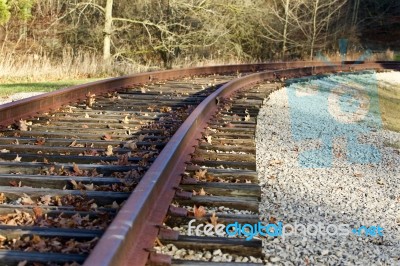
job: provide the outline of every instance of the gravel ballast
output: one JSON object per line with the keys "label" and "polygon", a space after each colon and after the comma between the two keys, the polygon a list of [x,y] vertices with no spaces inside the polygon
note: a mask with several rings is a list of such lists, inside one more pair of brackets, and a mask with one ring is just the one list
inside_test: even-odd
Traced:
{"label": "gravel ballast", "polygon": [[[350,232],[346,235],[306,234],[299,233],[284,237],[268,237],[263,240],[263,248],[268,262],[277,265],[400,265],[400,153],[398,147],[391,144],[400,142],[400,133],[383,130],[378,121],[365,115],[362,109],[342,108],[350,101],[352,97],[335,97],[339,104],[331,107],[330,113],[343,118],[342,123],[351,123],[365,119],[368,123],[358,122],[364,130],[356,131],[344,131],[334,123],[327,123],[323,113],[313,104],[303,104],[300,98],[289,101],[290,89],[299,88],[306,84],[307,89],[298,89],[298,95],[311,95],[315,92],[329,95],[331,89],[340,85],[350,84],[356,91],[361,88],[359,95],[355,97],[360,105],[368,106],[368,97],[361,91],[372,86],[374,82],[390,84],[400,90],[400,72],[390,72],[389,73],[344,75],[340,77],[329,77],[303,84],[294,84],[271,94],[270,98],[259,114],[257,125],[257,165],[263,193],[260,208],[260,219],[265,222],[281,221],[283,225],[300,223],[306,226],[320,223],[323,233],[329,224],[348,224],[349,230],[363,226],[369,227],[380,225],[383,229],[383,236],[372,236],[360,235]],[[320,148],[327,145],[331,149],[315,164],[307,164],[307,159],[313,158],[303,155],[312,148]],[[360,149],[349,154],[347,147],[353,140],[346,137],[352,132],[357,132],[356,141],[377,148],[373,151]],[[293,123],[293,112],[301,112],[302,124]],[[336,131],[344,134],[333,137],[331,143],[321,141],[324,136],[328,139],[334,135]],[[299,134],[299,128],[294,135],[291,127],[302,126]],[[316,98],[314,103],[321,104],[321,99]],[[294,139],[295,134],[306,137]],[[319,134],[308,134],[312,129]],[[353,156],[356,162],[350,162]],[[374,118],[380,117],[378,112]],[[303,161],[299,160],[303,156]]]}

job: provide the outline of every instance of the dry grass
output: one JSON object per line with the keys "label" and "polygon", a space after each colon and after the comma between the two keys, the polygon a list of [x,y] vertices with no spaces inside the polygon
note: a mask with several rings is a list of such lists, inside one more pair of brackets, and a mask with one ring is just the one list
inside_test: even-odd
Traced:
{"label": "dry grass", "polygon": [[[382,52],[376,53],[372,53],[365,51],[349,51],[345,58],[345,60],[350,61],[391,61],[396,59],[396,57],[394,51],[387,49],[387,50]],[[335,62],[335,61],[339,62],[343,59],[341,55],[340,56],[339,52],[336,53],[331,53],[323,56],[331,62]]]}
{"label": "dry grass", "polygon": [[7,53],[0,55],[0,83],[19,82],[30,82],[53,81],[69,79],[99,78],[124,75],[128,74],[148,71],[154,69],[149,66],[128,62],[118,62],[111,64],[104,64],[101,57],[92,53],[79,52],[75,53],[65,50],[62,54],[61,58],[56,60],[51,58],[46,54],[40,56],[36,54],[21,55],[17,56]]}
{"label": "dry grass", "polygon": [[[131,61],[117,62],[110,64],[104,64],[101,56],[86,52],[79,52],[73,53],[72,51],[65,49],[60,58],[56,60],[47,55],[28,54],[15,56],[12,52],[0,54],[0,104],[6,101],[10,101],[11,96],[18,93],[31,92],[47,92],[74,85],[85,83],[103,78],[112,77],[150,71],[158,70],[161,68],[148,65],[142,65]],[[224,64],[238,64],[244,62],[236,58],[231,58],[228,60],[221,60],[198,58],[195,60],[187,60],[178,58],[174,63],[174,68],[178,68]]]}
{"label": "dry grass", "polygon": [[[0,54],[0,84],[10,83],[54,81],[93,78],[100,78],[113,77],[130,74],[158,70],[162,68],[151,64],[145,65],[126,60],[112,63],[113,64],[104,64],[101,56],[92,53],[84,52],[73,52],[67,49],[63,51],[62,56],[58,59],[53,59],[49,56],[45,54],[41,55],[33,54],[19,55],[17,56],[12,53],[6,53]],[[173,68],[177,68],[229,64],[253,63],[256,61],[245,61],[239,58],[232,57],[223,59],[208,58],[178,58],[174,61]]]}
{"label": "dry grass", "polygon": [[[86,52],[75,52],[69,49],[64,49],[60,58],[54,59],[45,53],[40,55],[36,54],[21,54],[17,55],[12,52],[0,54],[0,83],[21,82],[35,82],[93,78],[102,78],[156,70],[161,67],[149,64],[145,65],[132,61],[125,60],[108,64],[104,64],[101,56],[94,53]],[[256,60],[244,60],[238,57],[218,58],[203,58],[194,56],[194,58],[177,58],[174,62],[173,67],[177,68],[214,65],[227,64],[258,63]],[[393,60],[397,58],[394,52],[388,49],[387,51],[380,53],[375,53],[367,56],[361,52],[351,52],[347,55],[346,60],[358,60],[362,58],[369,61],[378,60]],[[339,53],[325,55],[325,60],[332,61],[341,61],[342,59]]]}
{"label": "dry grass", "polygon": [[211,66],[216,65],[235,64],[255,63],[259,63],[258,61],[254,60],[242,60],[244,59],[238,57],[220,58],[207,58],[195,56],[189,59],[188,57],[182,58],[177,58],[174,62],[173,67],[176,68],[194,67]]}

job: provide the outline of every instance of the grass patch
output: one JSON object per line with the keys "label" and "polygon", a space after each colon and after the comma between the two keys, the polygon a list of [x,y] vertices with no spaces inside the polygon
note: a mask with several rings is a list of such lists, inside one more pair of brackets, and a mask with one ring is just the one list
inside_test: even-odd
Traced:
{"label": "grass patch", "polygon": [[386,147],[391,147],[396,149],[400,149],[400,142],[389,142],[385,141],[384,144]]}
{"label": "grass patch", "polygon": [[0,97],[4,98],[16,93],[23,92],[48,92],[67,87],[99,80],[99,78],[87,78],[85,79],[76,79],[64,80],[44,82],[27,82],[11,83],[13,82],[8,83],[0,84]]}
{"label": "grass patch", "polygon": [[379,101],[382,119],[383,125],[386,129],[398,132],[400,132],[400,90],[394,86],[392,87],[379,87]]}

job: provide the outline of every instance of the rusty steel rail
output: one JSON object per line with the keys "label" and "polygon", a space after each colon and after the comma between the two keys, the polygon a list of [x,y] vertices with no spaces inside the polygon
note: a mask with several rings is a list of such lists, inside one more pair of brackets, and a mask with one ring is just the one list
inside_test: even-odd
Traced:
{"label": "rusty steel rail", "polygon": [[[146,265],[155,240],[175,193],[175,189],[180,183],[180,174],[185,170],[185,162],[190,159],[190,155],[194,150],[193,146],[201,136],[201,132],[210,118],[217,110],[217,98],[227,98],[236,91],[252,84],[266,80],[273,80],[277,78],[288,78],[343,71],[353,71],[369,69],[381,70],[386,69],[400,69],[400,64],[391,62],[383,62],[361,63],[356,64],[347,64],[324,66],[316,66],[266,71],[242,77],[229,82],[210,95],[197,107],[178,130],[145,175],[140,183],[133,192],[86,261],[84,265]],[[167,259],[166,264],[171,263]]]}
{"label": "rusty steel rail", "polygon": [[109,92],[135,85],[145,84],[153,81],[157,81],[175,79],[192,76],[216,74],[253,72],[271,69],[277,69],[299,67],[324,65],[326,63],[320,62],[305,62],[299,61],[297,62],[267,63],[259,64],[250,64],[230,65],[212,66],[160,71],[143,73],[108,79],[70,87],[51,92],[6,104],[0,106],[0,128],[5,127],[21,119],[26,119],[34,116],[38,114],[55,110],[64,105],[80,101],[85,99],[88,93],[99,95]]}

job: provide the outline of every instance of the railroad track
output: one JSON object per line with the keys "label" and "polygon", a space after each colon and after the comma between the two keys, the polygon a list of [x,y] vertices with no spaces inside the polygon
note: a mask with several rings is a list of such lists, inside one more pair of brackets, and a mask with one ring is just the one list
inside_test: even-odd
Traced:
{"label": "railroad track", "polygon": [[[261,190],[258,184],[258,176],[256,170],[256,152],[255,141],[256,119],[259,109],[264,101],[272,91],[280,87],[279,83],[257,85],[244,91],[240,91],[219,103],[218,110],[210,121],[188,163],[165,222],[166,227],[161,230],[158,236],[158,244],[152,251],[156,253],[152,256],[155,265],[163,259],[155,254],[173,255],[171,263],[181,265],[190,265],[196,260],[208,265],[226,263],[263,264],[262,247],[260,238],[250,239],[206,236],[204,232],[199,235],[195,235],[196,227],[200,225],[199,230],[204,229],[204,225],[215,226],[221,224],[226,225],[236,223],[253,225],[258,223],[258,202],[261,196]],[[188,228],[190,222],[192,229]]]}
{"label": "railroad track", "polygon": [[[215,252],[224,256],[225,263],[262,263],[261,241],[256,239],[248,241],[242,238],[222,238],[188,235],[186,225],[195,217],[193,225],[212,223],[257,223],[260,189],[257,184],[254,138],[257,112],[263,101],[279,84],[254,84],[264,80],[281,81],[284,77],[310,75],[316,73],[371,68],[379,69],[398,67],[394,64],[382,63],[336,66],[325,66],[315,63],[286,63],[213,67],[149,73],[81,86],[19,102],[0,108],[2,130],[0,140],[0,239],[2,246],[0,253],[3,264],[12,265],[22,261],[46,264],[83,263],[90,265],[197,264],[202,260],[209,265]],[[235,79],[239,73],[248,73],[267,69],[271,70]],[[188,249],[174,259],[168,255],[181,248]],[[284,68],[308,65],[313,67],[278,70]],[[204,75],[183,80],[182,76]],[[208,255],[201,258],[196,254],[200,251]],[[77,104],[65,105],[78,100],[82,101]]]}

